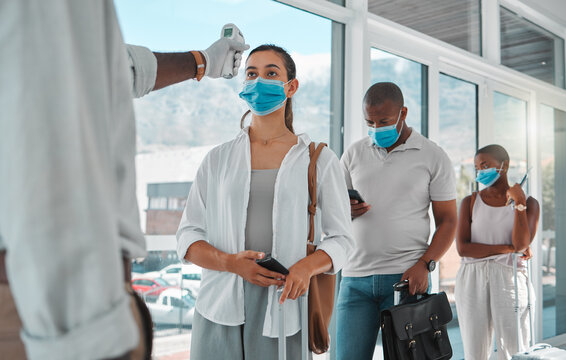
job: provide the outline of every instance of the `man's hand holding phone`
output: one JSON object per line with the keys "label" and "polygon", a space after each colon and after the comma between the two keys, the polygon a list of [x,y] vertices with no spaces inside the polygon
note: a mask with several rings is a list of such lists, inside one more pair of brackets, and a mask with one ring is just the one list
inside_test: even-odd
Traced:
{"label": "man's hand holding phone", "polygon": [[363,199],[359,193],[359,192],[355,190],[349,189],[348,191],[350,199],[351,213],[352,219],[356,218],[364,214],[371,209],[371,205],[367,204]]}

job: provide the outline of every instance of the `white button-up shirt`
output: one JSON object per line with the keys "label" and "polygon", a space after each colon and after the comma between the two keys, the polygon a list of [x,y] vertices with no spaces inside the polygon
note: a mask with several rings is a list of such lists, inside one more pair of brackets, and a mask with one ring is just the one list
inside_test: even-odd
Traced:
{"label": "white button-up shirt", "polygon": [[151,51],[140,47],[128,47],[129,62],[112,1],[75,2],[70,0],[53,2],[8,1],[0,3],[0,156],[0,249],[7,249],[7,269],[11,290],[23,323],[22,335],[28,359],[87,359],[116,357],[133,348],[138,342],[137,328],[130,310],[130,298],[123,287],[121,252],[136,256],[145,256],[145,241],[140,228],[135,189],[135,123],[131,95],[141,96],[152,89],[155,82],[157,63]]}
{"label": "white button-up shirt", "polygon": [[[188,249],[195,241],[204,240],[220,250],[232,254],[245,250],[245,229],[250,188],[251,158],[248,128],[244,128],[236,138],[215,148],[208,153],[200,167],[190,191],[177,235],[178,243],[177,249],[179,258],[183,260]],[[307,180],[307,170],[310,160],[308,146],[311,141],[306,134],[298,135],[298,143],[291,148],[282,162],[276,179],[274,191],[272,256],[288,268],[306,256],[306,245],[309,226],[307,209],[309,202]],[[317,250],[323,250],[331,257],[333,265],[332,273],[339,271],[344,265],[352,248],[350,208],[345,180],[336,155],[326,147],[322,152],[317,163],[317,188],[318,204],[315,217],[315,239],[321,239]],[[233,326],[245,323],[243,279],[236,274],[203,269],[202,280],[196,307],[200,314],[214,323]],[[276,287],[272,285],[269,289],[267,308],[258,310],[266,312],[262,335],[270,337],[278,337],[278,324]],[[287,300],[287,337],[300,330],[299,306],[297,301]]]}

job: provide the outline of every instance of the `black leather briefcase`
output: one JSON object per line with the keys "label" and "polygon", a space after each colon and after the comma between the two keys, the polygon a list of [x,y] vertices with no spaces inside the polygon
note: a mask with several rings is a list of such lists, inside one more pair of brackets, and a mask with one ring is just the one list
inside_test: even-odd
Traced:
{"label": "black leather briefcase", "polygon": [[446,326],[452,319],[452,312],[445,293],[441,292],[436,294],[425,294],[416,302],[397,305],[381,312],[383,347],[384,356],[385,360],[427,360],[431,359],[438,360],[450,359],[452,355],[452,350],[447,332]]}

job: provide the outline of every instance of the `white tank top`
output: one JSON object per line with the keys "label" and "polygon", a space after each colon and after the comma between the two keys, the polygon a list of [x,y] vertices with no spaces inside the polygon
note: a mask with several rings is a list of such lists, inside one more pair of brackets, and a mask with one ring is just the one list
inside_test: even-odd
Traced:
{"label": "white tank top", "polygon": [[[502,206],[496,207],[487,205],[482,199],[479,192],[476,197],[472,211],[471,236],[471,242],[492,245],[512,245],[512,231],[514,223],[515,213],[513,206]],[[513,267],[512,254],[510,253],[480,258],[462,257],[462,263],[470,263],[491,260]],[[519,258],[518,266],[521,268],[525,267],[525,261]]]}

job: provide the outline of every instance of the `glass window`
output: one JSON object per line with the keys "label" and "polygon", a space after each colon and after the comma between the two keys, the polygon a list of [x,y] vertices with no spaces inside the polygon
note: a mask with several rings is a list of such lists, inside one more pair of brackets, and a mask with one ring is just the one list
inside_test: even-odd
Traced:
{"label": "glass window", "polygon": [[[132,0],[117,0],[116,6],[125,41],[129,43],[146,46],[154,51],[185,51],[189,49],[205,49],[218,38],[223,25],[238,19],[237,25],[252,48],[265,43],[273,43],[287,49],[295,59],[300,87],[293,99],[294,127],[297,133],[305,132],[315,141],[327,142],[338,152],[341,144],[333,144],[336,136],[330,137],[331,131],[341,137],[342,126],[333,121],[337,114],[342,118],[341,111],[336,112],[331,103],[331,87],[341,90],[340,81],[331,82],[332,55],[332,31],[343,26],[321,17],[273,1],[251,0],[244,3],[221,0],[202,1],[197,3],[175,0],[156,3],[148,2],[141,4]],[[207,151],[212,147],[235,137],[239,131],[240,119],[248,106],[238,97],[244,78],[242,70],[235,79],[229,80],[203,78],[200,82],[188,81],[159,90],[134,101],[136,115],[138,144],[137,169],[138,199],[145,199],[146,184],[185,181],[193,181],[194,173]],[[145,203],[140,208],[141,224],[145,229]],[[195,20],[194,13],[215,15],[201,17]],[[289,18],[297,25],[289,27]],[[258,18],[257,13],[265,14]]]}
{"label": "glass window", "polygon": [[155,197],[149,199],[149,209],[167,209],[167,198],[165,197]]}
{"label": "glass window", "polygon": [[161,278],[155,278],[154,280],[156,284],[160,285],[161,286],[169,286],[169,285],[166,281]]}
{"label": "glass window", "polygon": [[426,93],[427,95],[427,66],[421,64],[372,47],[371,52],[371,84],[379,82],[392,82],[398,85],[403,93],[405,105],[408,109],[407,119],[406,117],[407,124],[425,136],[427,135],[426,129],[428,110]]}
{"label": "glass window", "polygon": [[[371,52],[371,84],[379,82],[392,82],[399,86],[403,94],[405,105],[408,110],[406,121],[407,125],[426,136],[427,134],[428,105],[427,92],[427,66],[387,52],[372,47]],[[380,331],[375,352],[382,352],[381,345],[381,333]]]}
{"label": "glass window", "polygon": [[176,307],[187,307],[184,305],[186,305],[184,301],[180,299],[172,297],[171,300],[171,306]]}
{"label": "glass window", "polygon": [[[167,52],[205,49],[219,38],[222,25],[235,21],[252,49],[262,44],[271,43],[281,46],[288,50],[295,61],[300,88],[293,99],[294,125],[296,134],[306,132],[313,141],[328,142],[337,153],[341,147],[341,137],[343,111],[336,110],[343,87],[336,75],[343,65],[341,44],[345,26],[278,2],[264,0],[234,1],[220,0],[198,1],[165,0],[158,2],[142,2],[131,0],[115,0],[116,7],[125,42],[145,46],[154,51]],[[157,193],[155,197],[164,197],[165,201],[148,199],[148,184],[159,184],[169,188],[169,184],[193,181],[196,172],[206,153],[213,147],[234,138],[240,130],[240,119],[248,106],[238,97],[244,78],[242,66],[237,77],[231,80],[203,78],[200,82],[188,81],[159,90],[134,101],[136,115],[138,153],[136,157],[138,199],[142,210],[149,204],[149,208],[176,210],[184,208],[185,199],[175,193]],[[193,274],[192,268],[185,280],[178,274],[159,274],[166,266],[179,262],[175,250],[176,243],[172,229],[177,229],[179,219],[174,216],[175,211],[142,211],[139,215],[148,241],[148,254],[146,258],[133,263],[133,271],[145,274],[154,278],[163,275],[165,281],[188,290],[197,296],[200,285],[200,274]],[[191,329],[178,327],[183,336],[183,346],[169,345],[175,349],[183,349],[182,354],[187,356]],[[172,335],[171,327],[160,324],[155,327],[155,338]],[[173,352],[165,346],[155,346],[153,355],[157,360]],[[334,0],[342,6],[345,0]],[[156,315],[155,308],[151,306],[152,315]],[[174,319],[178,325],[180,319]]]}
{"label": "glass window", "polygon": [[[456,176],[458,209],[462,199],[470,194],[471,185],[475,179],[474,156],[476,151],[477,135],[477,85],[445,74],[440,74],[439,79],[439,136],[438,143],[448,155],[452,161]],[[454,315],[456,313],[454,291],[457,273],[460,266],[460,258],[454,242],[439,264],[440,290],[446,292]],[[464,357],[461,336],[456,315],[448,325],[449,336],[452,344],[453,352],[453,357],[459,359]]]}
{"label": "glass window", "polygon": [[201,274],[184,274],[182,275],[183,279],[188,280],[201,280]]}
{"label": "glass window", "polygon": [[183,296],[184,302],[185,300],[186,306],[188,306],[190,308],[194,307],[196,303],[196,301],[194,297],[190,295],[190,292],[187,292],[187,294]]}
{"label": "glass window", "polygon": [[564,40],[507,9],[503,7],[500,8],[501,45],[501,63],[518,71],[563,88],[564,84]]}
{"label": "glass window", "polygon": [[368,0],[368,11],[410,28],[481,56],[481,13],[480,0],[429,0],[425,1],[419,0]]}
{"label": "glass window", "polygon": [[543,335],[544,339],[566,333],[566,267],[563,262],[557,260],[566,257],[566,223],[563,218],[566,213],[566,153],[566,112],[546,106],[541,107],[541,126],[540,130],[542,179],[542,201],[538,199],[542,207],[542,246],[541,259],[542,271]]}
{"label": "glass window", "polygon": [[493,116],[494,122],[494,142],[504,147],[510,155],[510,166],[508,176],[510,184],[520,181],[527,169],[527,103],[520,99],[498,92],[494,92],[494,112]]}
{"label": "glass window", "polygon": [[[167,281],[161,278],[160,270],[172,264],[178,264],[179,262],[176,251],[173,249],[169,250],[150,250],[144,259],[136,259],[132,264],[132,271],[138,278],[140,277],[157,279],[158,278],[162,281]],[[174,244],[177,239],[172,238]],[[143,276],[144,274],[148,276]]]}
{"label": "glass window", "polygon": [[[265,43],[273,43],[288,49],[296,63],[300,88],[294,98],[295,128],[298,133],[305,132],[318,141],[328,142],[329,136],[331,21],[273,1],[253,0],[244,3],[219,0],[203,1],[197,3],[171,0],[165,2],[140,4],[132,0],[118,0],[116,5],[124,36],[125,42],[146,46],[155,51],[174,51],[205,48],[218,39],[223,25],[238,19],[237,25],[252,48]],[[238,96],[245,78],[241,67],[238,76],[231,81],[203,78],[200,82],[188,81],[154,92],[134,101],[138,133],[138,152],[143,152],[184,147],[184,148],[218,144],[232,139],[238,133],[241,115],[247,110],[247,105]],[[214,14],[214,17],[205,16],[195,19],[194,14]],[[297,25],[289,28],[289,18]],[[256,13],[269,14],[258,18]],[[149,22],[160,26],[147,26]]]}
{"label": "glass window", "polygon": [[185,206],[186,202],[186,198],[169,198],[168,201],[168,209],[171,210],[183,210]]}

